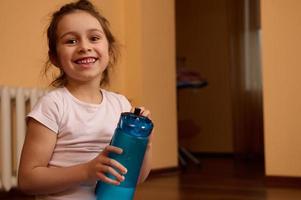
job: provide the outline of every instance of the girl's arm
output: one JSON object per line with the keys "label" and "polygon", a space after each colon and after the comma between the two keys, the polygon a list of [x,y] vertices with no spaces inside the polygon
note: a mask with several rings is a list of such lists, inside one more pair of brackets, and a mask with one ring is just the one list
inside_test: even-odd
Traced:
{"label": "girl's arm", "polygon": [[[109,146],[97,157],[87,163],[68,167],[58,168],[48,167],[48,164],[52,155],[57,139],[57,134],[35,120],[30,118],[28,122],[28,126],[25,141],[22,152],[18,177],[18,185],[21,190],[29,194],[46,194],[59,192],[76,185],[80,184],[81,182],[101,180],[109,183],[118,185],[124,178],[123,176],[113,169],[114,167],[123,172],[127,170],[117,162],[108,158],[107,156],[108,152],[121,153],[121,149],[115,147]],[[107,171],[117,177],[118,181],[110,179],[104,175]]]}

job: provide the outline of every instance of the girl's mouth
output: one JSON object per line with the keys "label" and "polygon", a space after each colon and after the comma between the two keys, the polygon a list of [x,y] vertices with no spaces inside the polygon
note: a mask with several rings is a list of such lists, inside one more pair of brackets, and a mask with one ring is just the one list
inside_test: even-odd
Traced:
{"label": "girl's mouth", "polygon": [[81,58],[74,61],[76,64],[88,64],[95,63],[98,59],[94,57],[84,57],[86,58]]}

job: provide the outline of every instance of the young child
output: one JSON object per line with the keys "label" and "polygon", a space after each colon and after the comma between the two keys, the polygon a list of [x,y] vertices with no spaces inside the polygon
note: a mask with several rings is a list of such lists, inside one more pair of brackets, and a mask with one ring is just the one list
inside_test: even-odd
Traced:
{"label": "young child", "polygon": [[[26,193],[37,195],[37,199],[50,200],[92,200],[96,199],[94,192],[97,180],[116,185],[120,184],[124,179],[127,169],[115,160],[109,158],[107,153],[112,152],[122,154],[122,150],[109,144],[120,116],[121,112],[128,112],[132,109],[129,102],[124,96],[99,88],[103,84],[108,82],[108,70],[116,61],[117,48],[115,39],[109,29],[107,20],[97,12],[93,5],[87,0],[80,0],[76,2],[64,5],[61,9],[54,13],[47,32],[49,49],[49,61],[60,70],[60,74],[52,83],[56,88],[41,98],[27,117],[27,132],[20,163],[18,180],[19,188]],[[144,181],[150,170],[151,143],[149,143],[145,156],[138,182]],[[149,116],[150,112],[142,107],[142,116]],[[111,173],[117,179],[110,179],[105,173]]]}

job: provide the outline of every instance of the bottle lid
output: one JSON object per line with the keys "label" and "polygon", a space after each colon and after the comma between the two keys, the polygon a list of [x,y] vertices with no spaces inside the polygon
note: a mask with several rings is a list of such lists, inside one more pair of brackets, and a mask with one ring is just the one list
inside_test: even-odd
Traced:
{"label": "bottle lid", "polygon": [[135,115],[139,116],[141,112],[141,109],[139,108],[135,108],[134,113]]}
{"label": "bottle lid", "polygon": [[118,128],[122,129],[125,133],[135,136],[140,137],[148,137],[150,134],[153,128],[153,124],[151,120],[149,118],[140,115],[141,110],[138,108],[140,110],[136,110],[136,108],[134,112],[135,113],[127,112],[122,113],[118,124]]}

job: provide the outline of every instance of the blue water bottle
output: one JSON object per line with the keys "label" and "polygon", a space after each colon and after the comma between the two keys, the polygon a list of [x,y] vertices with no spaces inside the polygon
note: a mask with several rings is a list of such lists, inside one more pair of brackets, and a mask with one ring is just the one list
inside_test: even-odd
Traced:
{"label": "blue water bottle", "polygon": [[[96,194],[97,200],[131,200],[133,199],[141,167],[144,157],[148,142],[148,138],[153,128],[153,123],[149,118],[139,115],[141,110],[136,107],[134,113],[127,112],[121,114],[120,119],[112,139],[111,145],[123,149],[123,154],[109,153],[109,157],[117,161],[127,168],[127,174],[125,174],[125,180],[118,185],[118,186],[99,181],[98,182],[96,188]],[[114,180],[115,177],[109,174],[106,175]]]}

